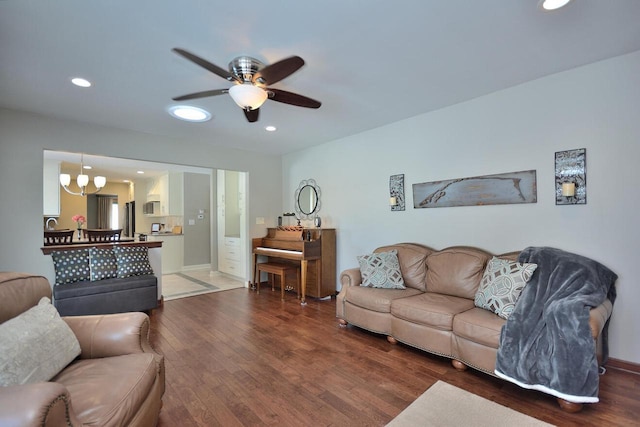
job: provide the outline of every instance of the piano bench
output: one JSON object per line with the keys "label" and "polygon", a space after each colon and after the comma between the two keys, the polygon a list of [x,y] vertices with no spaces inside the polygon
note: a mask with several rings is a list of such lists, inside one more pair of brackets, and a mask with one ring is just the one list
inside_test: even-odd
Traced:
{"label": "piano bench", "polygon": [[294,265],[279,263],[266,262],[256,264],[257,270],[255,287],[258,294],[260,290],[260,272],[263,271],[267,273],[272,287],[272,292],[275,288],[275,281],[273,276],[278,276],[280,279],[281,298],[284,302],[284,297],[285,285],[287,277],[287,274],[295,273],[296,287],[298,294],[298,299],[300,292],[300,267]]}

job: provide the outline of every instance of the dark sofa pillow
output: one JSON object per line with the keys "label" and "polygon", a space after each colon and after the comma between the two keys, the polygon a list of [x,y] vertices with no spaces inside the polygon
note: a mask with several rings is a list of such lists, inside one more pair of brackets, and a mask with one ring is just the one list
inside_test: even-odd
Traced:
{"label": "dark sofa pillow", "polygon": [[117,278],[124,278],[134,276],[154,274],[149,262],[148,253],[148,248],[136,246],[115,246],[113,250],[117,263]]}
{"label": "dark sofa pillow", "polygon": [[90,280],[89,254],[87,249],[54,251],[51,254],[55,270],[55,285],[79,282],[80,281]]}
{"label": "dark sofa pillow", "polygon": [[95,281],[117,277],[118,269],[116,258],[112,249],[110,248],[99,248],[91,247],[89,251],[90,277],[91,281]]}

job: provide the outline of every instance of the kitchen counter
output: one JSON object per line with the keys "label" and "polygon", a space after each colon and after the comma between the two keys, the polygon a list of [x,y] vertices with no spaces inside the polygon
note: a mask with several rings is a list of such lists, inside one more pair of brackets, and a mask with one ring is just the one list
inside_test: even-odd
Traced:
{"label": "kitchen counter", "polygon": [[169,274],[181,272],[184,264],[184,234],[159,232],[147,234],[146,241],[153,242],[162,242],[162,249],[163,253],[162,260],[162,274]]}

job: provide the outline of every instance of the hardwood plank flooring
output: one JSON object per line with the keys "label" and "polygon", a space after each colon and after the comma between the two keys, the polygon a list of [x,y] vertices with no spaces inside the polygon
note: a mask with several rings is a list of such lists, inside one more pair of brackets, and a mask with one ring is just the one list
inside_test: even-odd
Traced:
{"label": "hardwood plank flooring", "polygon": [[293,293],[287,293],[285,302],[280,301],[279,292],[262,292],[258,294],[245,288],[169,301],[151,313],[151,340],[155,348],[166,357],[166,389],[159,423],[161,427],[222,426],[384,426],[439,379],[510,408],[556,425],[630,426],[640,424],[640,375],[610,368],[600,381],[600,403],[586,406],[579,414],[563,413],[553,397],[534,391],[528,391],[478,371],[457,372],[448,360],[402,345],[390,345],[384,337],[354,327],[340,328],[335,317],[335,300],[320,301],[309,298],[307,307],[300,306]]}

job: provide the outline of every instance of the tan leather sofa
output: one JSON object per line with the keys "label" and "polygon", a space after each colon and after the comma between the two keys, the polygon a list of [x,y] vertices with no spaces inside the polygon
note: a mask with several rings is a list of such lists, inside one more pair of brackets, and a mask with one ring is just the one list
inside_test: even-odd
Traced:
{"label": "tan leather sofa", "polygon": [[[157,424],[165,385],[164,358],[153,350],[148,341],[149,319],[145,313],[134,312],[117,314],[69,317],[63,318],[75,335],[80,345],[81,355],[49,381],[0,387],[0,425],[23,426],[153,426]],[[0,272],[0,325],[37,305],[43,295],[51,299],[51,288],[47,278],[20,273]]]}
{"label": "tan leather sofa", "polygon": [[[386,335],[391,343],[401,342],[428,352],[452,359],[453,366],[461,370],[471,367],[495,376],[494,372],[501,330],[506,321],[492,312],[475,306],[474,299],[487,263],[493,255],[480,249],[469,247],[452,247],[438,251],[415,243],[403,243],[377,248],[374,252],[384,252],[396,249],[406,289],[384,289],[358,286],[362,283],[360,268],[348,269],[342,272],[340,278],[342,287],[337,299],[337,316],[342,326],[348,323],[373,332]],[[592,335],[597,342],[596,348],[601,349],[600,334],[612,311],[612,304],[608,299],[603,304],[591,310],[590,325]],[[560,400],[560,406],[569,411],[579,411],[582,405]],[[518,252],[495,256],[516,261]]]}

